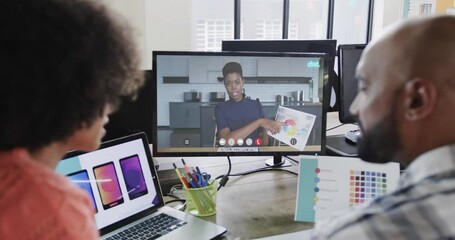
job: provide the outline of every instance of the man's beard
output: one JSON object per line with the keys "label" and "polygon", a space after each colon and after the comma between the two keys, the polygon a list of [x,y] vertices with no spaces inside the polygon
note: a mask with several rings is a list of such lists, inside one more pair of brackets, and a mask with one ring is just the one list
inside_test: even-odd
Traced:
{"label": "man's beard", "polygon": [[368,132],[365,132],[358,120],[362,132],[362,136],[358,140],[357,144],[358,148],[358,154],[361,159],[367,162],[376,163],[385,163],[393,161],[396,161],[395,157],[398,152],[401,148],[401,142],[396,123],[395,118],[395,107],[392,107],[388,115]]}

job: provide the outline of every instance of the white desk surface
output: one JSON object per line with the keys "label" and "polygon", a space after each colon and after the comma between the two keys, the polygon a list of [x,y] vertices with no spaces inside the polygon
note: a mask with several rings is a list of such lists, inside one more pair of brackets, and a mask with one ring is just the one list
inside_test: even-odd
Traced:
{"label": "white desk surface", "polygon": [[257,240],[284,240],[282,239],[291,240],[302,240],[311,239],[311,229],[307,230],[305,230],[291,233],[281,234],[268,237],[254,239]]}
{"label": "white desk surface", "polygon": [[[268,171],[240,176],[230,177],[225,187],[221,188],[217,195],[217,211],[216,215],[207,217],[202,218],[228,228],[226,233],[217,240],[226,239],[252,239],[290,233],[310,229],[313,227],[313,223],[305,222],[298,222],[294,221],[296,201],[296,194],[298,178],[297,175],[281,171]],[[249,171],[265,167],[265,160],[267,158],[262,156],[255,159],[238,157],[232,159],[232,174]],[[209,167],[201,167],[201,170],[208,172],[214,177],[225,174],[227,170],[227,161],[225,158],[218,166],[214,165],[216,161],[207,161],[213,164]],[[298,165],[294,164],[284,169],[297,173],[298,171]],[[188,159],[187,164],[193,167],[194,159]]]}
{"label": "white desk surface", "polygon": [[[263,240],[294,239],[309,239],[309,231],[303,231],[313,228],[313,223],[294,222],[294,217],[297,183],[297,176],[284,172],[275,171],[257,173],[239,177],[231,177],[226,186],[218,192],[217,201],[217,215],[203,218],[226,227],[229,231],[218,239],[254,239],[258,238]],[[198,166],[203,170],[215,177],[226,173],[228,160],[224,157],[184,157],[188,166]],[[265,156],[235,157],[231,157],[232,165],[232,173],[237,173],[265,167],[265,160],[271,157]],[[172,163],[182,166],[181,158],[175,157],[155,158],[159,164],[159,170],[173,169]],[[327,129],[340,125],[337,112],[327,114]],[[344,125],[328,132],[328,135],[344,134],[348,130],[356,129],[356,125]],[[294,172],[298,172],[298,165],[294,164],[286,169]]]}
{"label": "white desk surface", "polygon": [[[352,130],[358,129],[357,125],[353,124],[345,124],[341,126],[327,132],[327,136],[337,135],[344,134],[349,131]],[[326,128],[329,129],[333,127],[335,127],[341,124],[339,121],[338,116],[338,112],[330,112],[328,113],[327,114],[327,124]]]}

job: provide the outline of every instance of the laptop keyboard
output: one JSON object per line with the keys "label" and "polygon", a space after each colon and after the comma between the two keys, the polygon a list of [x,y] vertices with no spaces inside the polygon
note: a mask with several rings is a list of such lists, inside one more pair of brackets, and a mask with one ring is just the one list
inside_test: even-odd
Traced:
{"label": "laptop keyboard", "polygon": [[108,240],[125,239],[155,239],[168,233],[188,223],[181,220],[171,216],[164,213],[162,213],[154,217],[148,219],[118,233],[106,239]]}

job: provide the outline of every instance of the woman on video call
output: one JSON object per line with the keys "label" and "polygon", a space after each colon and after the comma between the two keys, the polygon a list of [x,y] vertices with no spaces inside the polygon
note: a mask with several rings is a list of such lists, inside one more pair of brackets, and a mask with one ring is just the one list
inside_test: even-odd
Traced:
{"label": "woman on video call", "polygon": [[220,103],[215,107],[215,114],[217,129],[217,138],[220,146],[267,146],[269,141],[267,131],[269,131],[273,134],[279,132],[281,126],[278,122],[264,118],[262,106],[258,99],[252,100],[243,93],[244,89],[244,83],[242,67],[238,62],[228,62],[223,68],[223,82],[230,99]]}

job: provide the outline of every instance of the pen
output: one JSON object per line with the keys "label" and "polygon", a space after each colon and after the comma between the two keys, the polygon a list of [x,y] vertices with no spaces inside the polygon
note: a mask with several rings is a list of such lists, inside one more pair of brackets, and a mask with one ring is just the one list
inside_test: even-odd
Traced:
{"label": "pen", "polygon": [[198,166],[195,167],[198,175],[200,179],[201,185],[202,187],[206,187],[207,186],[207,182],[204,178],[203,175],[200,170]]}
{"label": "pen", "polygon": [[191,188],[188,182],[185,177],[182,176],[180,179],[182,183],[185,187],[189,189],[190,188]]}
{"label": "pen", "polygon": [[193,179],[196,179],[196,181],[200,187],[204,187],[202,182],[201,181],[199,174],[195,171],[193,171],[192,175]]}
{"label": "pen", "polygon": [[201,174],[197,173],[199,172],[194,171],[193,176],[197,179],[198,183],[201,187],[206,187],[206,183],[204,179]]}
{"label": "pen", "polygon": [[183,158],[181,160],[183,164],[184,168],[187,173],[187,174],[191,175],[190,171],[187,165],[186,164],[186,163]]}
{"label": "pen", "polygon": [[179,179],[186,188],[191,188],[191,186],[186,178],[180,172],[175,163],[173,163],[173,166]]}
{"label": "pen", "polygon": [[198,166],[195,167],[198,173],[198,174],[202,176],[202,174]]}
{"label": "pen", "polygon": [[197,186],[196,186],[194,181],[193,181],[192,177],[188,176],[189,175],[185,172],[182,172],[183,177],[185,178],[191,187],[192,188],[197,188]]}
{"label": "pen", "polygon": [[181,179],[182,176],[175,163],[173,163],[173,166],[179,179]]}
{"label": "pen", "polygon": [[[196,188],[200,187],[200,186],[197,181],[191,173],[183,158],[181,159],[185,170],[189,178],[188,179],[190,183],[190,185],[192,181],[194,186]],[[191,178],[193,180],[191,181],[190,180]]]}

